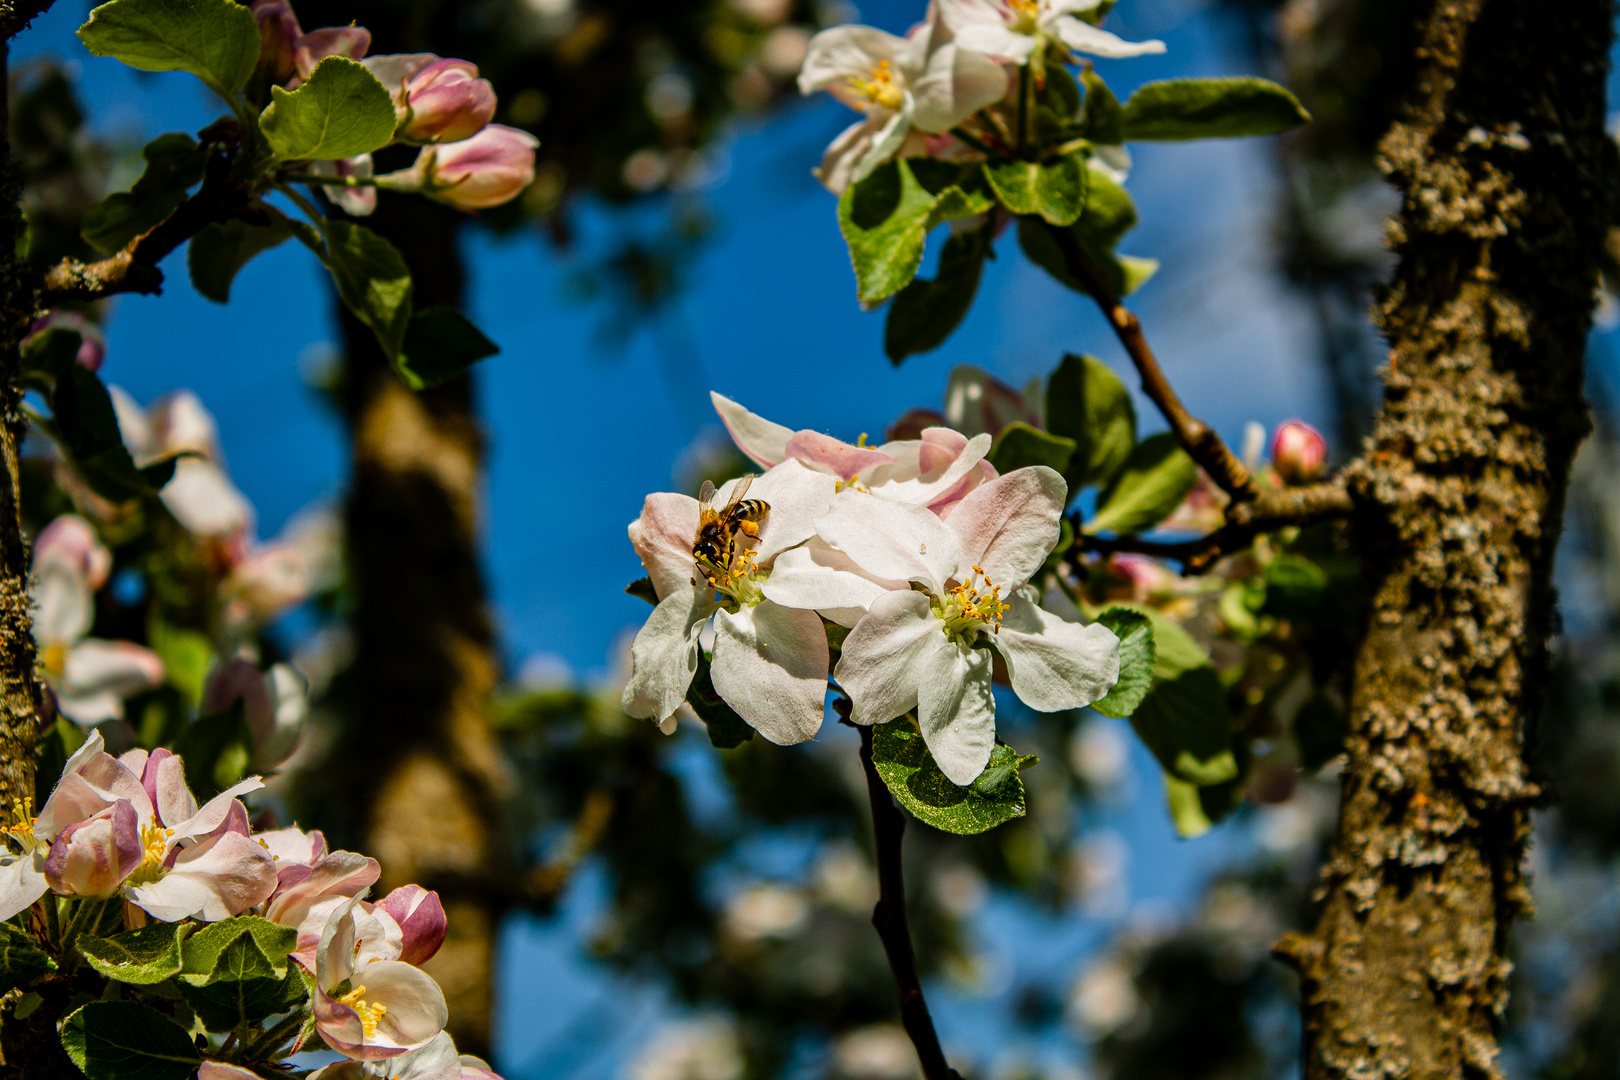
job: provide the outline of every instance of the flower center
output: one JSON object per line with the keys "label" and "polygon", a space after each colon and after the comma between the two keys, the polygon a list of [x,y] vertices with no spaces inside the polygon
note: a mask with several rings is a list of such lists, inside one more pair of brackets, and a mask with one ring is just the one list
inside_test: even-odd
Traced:
{"label": "flower center", "polygon": [[336,999],[340,1003],[353,1009],[361,1021],[365,1039],[374,1039],[380,1019],[386,1014],[387,1008],[383,1003],[368,1004],[363,998],[367,988],[363,985],[359,985]]}
{"label": "flower center", "polygon": [[1009,607],[1000,598],[1000,588],[991,581],[981,567],[973,566],[969,578],[948,591],[947,598],[934,604],[934,615],[944,623],[944,630],[949,637],[971,644],[980,630],[998,631],[1004,614]]}
{"label": "flower center", "polygon": [[[702,555],[694,556],[698,571],[722,598],[722,602],[733,612],[745,606],[752,607],[764,599],[760,586],[770,573],[760,569],[755,558],[755,550],[740,546],[735,535],[727,545],[720,561],[714,561]],[[757,536],[757,525],[753,532]]]}
{"label": "flower center", "polygon": [[4,835],[11,837],[20,845],[24,854],[30,854],[43,846],[37,839],[34,833],[34,826],[38,819],[28,814],[29,805],[19,798],[13,801],[12,810],[13,823],[4,830]]}
{"label": "flower center", "polygon": [[870,72],[870,79],[852,75],[848,80],[849,85],[858,93],[864,95],[871,104],[890,110],[898,110],[904,102],[904,91],[894,82],[894,73],[888,60],[880,60]]}
{"label": "flower center", "polygon": [[1033,34],[1039,29],[1039,7],[1038,0],[1007,0],[1010,22],[1010,29],[1019,34]]}
{"label": "flower center", "polygon": [[45,647],[41,661],[42,666],[45,672],[54,677],[61,677],[65,670],[65,662],[68,650],[66,644],[59,642],[52,642]]}
{"label": "flower center", "polygon": [[161,878],[166,872],[167,841],[173,836],[173,830],[164,827],[154,821],[142,827],[141,836],[143,860],[126,881],[131,885],[140,885],[153,882]]}

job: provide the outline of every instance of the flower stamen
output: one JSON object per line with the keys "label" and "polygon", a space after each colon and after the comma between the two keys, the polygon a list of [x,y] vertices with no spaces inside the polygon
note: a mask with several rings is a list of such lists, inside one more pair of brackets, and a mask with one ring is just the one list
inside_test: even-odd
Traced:
{"label": "flower stamen", "polygon": [[972,566],[972,572],[966,580],[948,590],[948,599],[936,607],[935,613],[945,624],[946,633],[955,638],[970,640],[982,629],[993,633],[999,631],[1003,616],[1009,606],[1000,599],[1000,586],[994,584],[982,567]]}
{"label": "flower stamen", "polygon": [[384,1003],[369,1004],[363,999],[367,988],[363,985],[358,985],[347,993],[338,997],[336,1001],[353,1009],[361,1021],[365,1039],[374,1039],[380,1019],[388,1012]]}
{"label": "flower stamen", "polygon": [[879,61],[870,73],[870,79],[851,75],[847,81],[851,88],[865,97],[872,104],[892,111],[900,108],[904,102],[904,91],[894,83],[894,74],[889,61],[885,59]]}
{"label": "flower stamen", "polygon": [[139,885],[153,882],[161,878],[167,871],[165,864],[168,852],[168,841],[174,836],[174,830],[162,826],[154,821],[142,827],[140,837],[143,850],[143,860],[126,881],[131,885]]}

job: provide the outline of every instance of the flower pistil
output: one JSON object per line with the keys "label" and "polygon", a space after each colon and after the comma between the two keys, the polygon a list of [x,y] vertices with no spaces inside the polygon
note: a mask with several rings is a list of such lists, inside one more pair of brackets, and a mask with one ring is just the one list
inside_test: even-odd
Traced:
{"label": "flower pistil", "polygon": [[994,584],[981,567],[973,565],[972,572],[966,580],[949,589],[945,599],[935,601],[933,608],[935,616],[943,622],[946,634],[954,639],[971,644],[979,630],[998,631],[1008,606],[1000,597],[1000,586]]}

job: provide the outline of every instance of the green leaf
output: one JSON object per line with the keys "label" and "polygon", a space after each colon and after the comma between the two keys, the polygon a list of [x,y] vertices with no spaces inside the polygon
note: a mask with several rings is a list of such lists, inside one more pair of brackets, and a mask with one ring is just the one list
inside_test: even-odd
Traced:
{"label": "green leaf", "polygon": [[154,494],[156,490],[148,476],[137,469],[120,436],[116,416],[109,394],[97,374],[74,362],[58,377],[50,401],[57,436],[78,467],[85,480],[96,493],[114,502],[123,502],[143,494]]}
{"label": "green leaf", "polygon": [[206,1030],[218,1034],[229,1032],[244,1024],[259,1025],[268,1017],[286,1012],[308,1000],[310,991],[304,975],[295,964],[282,978],[250,974],[255,965],[250,938],[243,936],[227,947],[221,958],[220,968],[231,974],[202,985],[196,985],[183,976],[176,986],[181,998],[193,1011]]}
{"label": "green leaf", "polygon": [[1169,433],[1160,433],[1144,440],[1135,447],[1115,481],[1100,500],[1096,514],[1083,528],[1088,535],[1106,531],[1122,534],[1140,533],[1167,518],[1181,504],[1196,482],[1196,466]]}
{"label": "green leaf", "polygon": [[687,702],[705,724],[711,744],[720,749],[733,749],[754,738],[754,730],[718,694],[713,687],[709,659],[700,648],[698,656],[698,667],[687,696]]}
{"label": "green leaf", "polygon": [[988,456],[993,466],[1002,474],[1028,466],[1046,466],[1061,474],[1066,471],[1076,447],[1074,440],[1040,430],[1022,421],[1015,421],[1008,424],[997,436]]}
{"label": "green leaf", "polygon": [[173,977],[181,971],[181,945],[195,924],[182,923],[155,923],[139,929],[106,937],[82,935],[76,941],[77,949],[99,973],[115,981],[140,985],[152,985]]}
{"label": "green leaf", "polygon": [[279,925],[257,916],[241,915],[206,926],[185,940],[182,949],[181,981],[191,986],[202,986],[216,981],[246,978],[272,978],[279,980],[286,975],[289,955],[296,946],[298,929]]}
{"label": "green leaf", "polygon": [[1345,625],[1350,619],[1350,613],[1342,591],[1332,587],[1326,573],[1314,563],[1300,556],[1280,553],[1266,568],[1264,602],[1260,609],[1262,614],[1318,625]]}
{"label": "green leaf", "polygon": [[1213,667],[1206,665],[1193,668],[1174,678],[1158,683],[1140,704],[1131,717],[1132,725],[1166,770],[1187,783],[1203,786],[1233,779],[1238,771],[1231,743],[1231,718],[1225,692]]}
{"label": "green leaf", "polygon": [[286,219],[275,220],[267,226],[251,225],[239,219],[212,223],[197,233],[189,243],[188,266],[192,283],[201,295],[218,303],[227,303],[234,278],[243,266],[257,255],[286,241],[293,233]]}
{"label": "green leaf", "polygon": [[62,1025],[60,1039],[70,1059],[91,1080],[187,1080],[196,1072],[201,1060],[187,1031],[153,1008],[130,1001],[92,1001],[71,1014]]}
{"label": "green leaf", "polygon": [[1115,603],[1111,608],[1120,608],[1136,612],[1148,618],[1153,629],[1154,651],[1153,673],[1155,680],[1170,680],[1193,668],[1210,665],[1210,656],[1185,629],[1158,609],[1135,603]]}
{"label": "green leaf", "polygon": [[409,271],[397,249],[383,237],[355,223],[330,219],[325,225],[328,263],[341,298],[359,319],[372,328],[387,356],[392,360],[398,356],[411,318],[412,283]]}
{"label": "green leaf", "polygon": [[1079,218],[1085,206],[1089,171],[1084,157],[1076,152],[1047,162],[1009,161],[987,162],[984,167],[985,176],[1008,211],[1020,216],[1037,215],[1052,225],[1069,226]]}
{"label": "green leaf", "polygon": [[0,923],[0,993],[6,993],[29,986],[44,975],[57,970],[57,962],[41,949],[30,934],[12,925]]}
{"label": "green leaf", "polygon": [[111,194],[85,212],[81,230],[82,238],[102,254],[112,254],[165,219],[185,200],[188,188],[202,181],[210,152],[201,147],[188,134],[167,133],[149,142],[142,151],[147,166],[130,191]]}
{"label": "green leaf", "polygon": [[192,707],[201,701],[205,682],[214,658],[212,639],[206,634],[176,626],[154,615],[148,622],[148,643],[165,663],[165,681],[182,692]]}
{"label": "green leaf", "polygon": [[969,191],[954,185],[940,192],[924,226],[925,232],[930,231],[938,225],[948,221],[971,217],[988,212],[995,206],[995,199],[980,187]]}
{"label": "green leaf", "polygon": [[1004,789],[1009,782],[1015,779],[1020,771],[1040,763],[1037,755],[1019,755],[1008,745],[998,741],[993,748],[992,755],[984,770],[968,787],[974,795],[994,800]]}
{"label": "green leaf", "polygon": [[1083,125],[1086,137],[1096,144],[1117,145],[1124,141],[1123,110],[1117,98],[1099,75],[1090,67],[1082,68],[1081,75],[1086,91]]}
{"label": "green leaf", "polygon": [[78,332],[61,327],[51,327],[27,339],[21,346],[22,374],[26,386],[42,393],[49,401],[57,382],[74,364],[83,339]]}
{"label": "green leaf", "polygon": [[1251,77],[1180,79],[1146,83],[1134,92],[1124,106],[1122,121],[1126,140],[1178,140],[1199,138],[1267,135],[1289,130],[1307,122],[1312,118],[1290,91],[1268,80]]}
{"label": "green leaf", "polygon": [[184,725],[173,742],[173,751],[183,759],[187,783],[199,797],[207,797],[235,784],[245,777],[251,759],[254,745],[252,733],[247,724],[242,703],[239,699],[226,711],[196,719]]}
{"label": "green leaf", "polygon": [[359,61],[331,55],[320,62],[307,80],[295,92],[272,86],[271,103],[260,115],[259,126],[276,157],[285,160],[337,160],[375,151],[392,141],[396,122],[395,105],[387,88]]}
{"label": "green leaf", "polygon": [[1046,400],[1048,430],[1077,444],[1065,474],[1071,494],[1090,484],[1108,485],[1119,474],[1136,443],[1134,407],[1128,389],[1108,366],[1093,357],[1068,354],[1049,378]]}
{"label": "green leaf", "polygon": [[643,599],[655,607],[659,601],[650,577],[642,577],[629,584],[624,590],[626,594]]}
{"label": "green leaf", "polygon": [[456,308],[436,305],[416,312],[411,318],[405,333],[403,351],[397,362],[397,368],[407,385],[416,390],[440,384],[463,373],[474,363],[499,352],[499,348]]}
{"label": "green leaf", "polygon": [[93,56],[111,56],[129,66],[146,71],[182,70],[192,73],[220,95],[229,99],[244,86],[256,66],[260,40],[256,22],[248,7],[226,0],[113,0],[92,10],[89,20],[78,31],[79,38]]}
{"label": "green leaf", "polygon": [[1200,788],[1179,780],[1169,773],[1164,773],[1167,803],[1176,834],[1183,839],[1193,839],[1209,831],[1213,823],[1204,811],[1200,797]]}
{"label": "green leaf", "polygon": [[1127,233],[1137,225],[1139,216],[1133,200],[1126,189],[1105,172],[1093,167],[1090,172],[1085,209],[1077,225],[1077,232],[1091,247],[1103,251],[1111,251]]}
{"label": "green leaf", "polygon": [[862,180],[849,186],[839,200],[838,214],[840,229],[846,241],[857,280],[857,298],[869,304],[890,297],[911,281],[920,265],[931,213],[938,200],[920,185],[904,159],[881,166]]}
{"label": "green leaf", "polygon": [[[873,762],[881,778],[901,805],[919,820],[940,830],[960,835],[978,834],[1025,814],[1024,788],[1016,773],[1020,764],[1034,759],[1021,759],[1009,748],[999,742],[992,756],[989,769],[996,769],[989,792],[957,786],[944,776],[928,751],[922,737],[905,718],[873,727]],[[1010,757],[1012,768],[1007,770]]]}
{"label": "green leaf", "polygon": [[[897,365],[909,355],[928,351],[941,345],[962,321],[970,307],[980,281],[984,261],[990,250],[989,228],[981,228],[954,234],[946,241],[936,277],[931,280],[913,279],[896,295],[889,311],[885,328],[885,353]],[[952,187],[947,193],[960,191]]]}
{"label": "green leaf", "polygon": [[1120,671],[1118,680],[1106,697],[1092,704],[1092,708],[1103,715],[1116,718],[1127,718],[1135,712],[1152,687],[1157,657],[1152,622],[1146,615],[1128,608],[1117,606],[1103,610],[1095,621],[1113,631],[1120,640]]}

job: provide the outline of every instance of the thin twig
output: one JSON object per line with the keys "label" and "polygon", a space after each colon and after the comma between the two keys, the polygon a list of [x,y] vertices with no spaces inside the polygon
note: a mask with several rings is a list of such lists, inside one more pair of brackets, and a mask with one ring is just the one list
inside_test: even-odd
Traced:
{"label": "thin twig", "polygon": [[229,147],[218,150],[210,159],[202,187],[159,224],[130,242],[122,251],[92,264],[67,258],[45,273],[39,305],[46,308],[67,301],[94,300],[120,293],[159,294],[165,277],[156,264],[208,225],[236,218],[267,223],[263,210],[253,206],[253,200],[230,180],[231,154]]}
{"label": "thin twig", "polygon": [[1256,535],[1288,526],[1309,524],[1326,519],[1350,516],[1355,507],[1341,479],[1334,479],[1309,486],[1262,490],[1254,501],[1230,504],[1226,509],[1227,523],[1207,535],[1184,541],[1153,541],[1134,536],[1106,538],[1082,534],[1078,515],[1075,520],[1076,542],[1068,556],[1072,562],[1086,551],[1103,554],[1124,553],[1142,554],[1181,562],[1185,573],[1195,576],[1207,572],[1224,556],[1248,547]]}
{"label": "thin twig", "polygon": [[1260,489],[1244,464],[1231,452],[1217,432],[1187,410],[1168,381],[1142,331],[1139,320],[1120,301],[1070,229],[1047,226],[1073,276],[1096,301],[1135,365],[1144,391],[1163,414],[1179,444],[1237,504],[1259,497]]}
{"label": "thin twig", "polygon": [[918,978],[906,911],[901,851],[905,820],[875,768],[872,753],[873,739],[871,726],[858,727],[861,739],[860,758],[865,772],[873,822],[880,892],[872,920],[882,943],[899,993],[902,1024],[918,1055],[925,1080],[962,1080],[945,1059]]}

